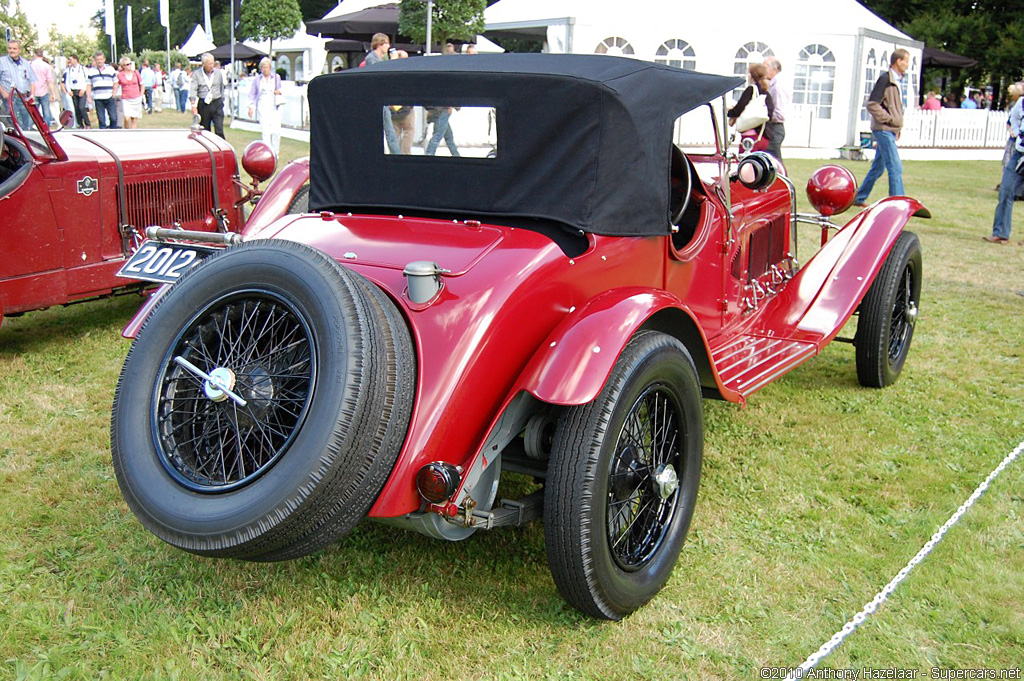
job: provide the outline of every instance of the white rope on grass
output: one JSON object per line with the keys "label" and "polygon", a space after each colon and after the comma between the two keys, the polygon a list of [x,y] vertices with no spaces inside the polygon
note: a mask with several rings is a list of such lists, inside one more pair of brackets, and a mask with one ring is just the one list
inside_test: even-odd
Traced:
{"label": "white rope on grass", "polygon": [[922,548],[872,600],[814,653],[810,655],[802,665],[791,670],[786,677],[787,680],[805,678],[810,670],[815,668],[821,660],[832,652],[870,616],[881,606],[916,566],[924,560],[971,506],[985,493],[993,480],[1015,461],[1024,449],[1024,440],[1014,450],[1003,459],[1000,463],[974,491],[970,496],[939,529]]}

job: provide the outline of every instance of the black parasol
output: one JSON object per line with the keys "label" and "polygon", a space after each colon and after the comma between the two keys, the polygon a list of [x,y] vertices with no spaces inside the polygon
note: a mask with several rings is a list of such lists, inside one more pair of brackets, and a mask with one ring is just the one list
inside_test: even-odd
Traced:
{"label": "black parasol", "polygon": [[[245,60],[265,57],[267,54],[259,51],[243,43],[234,43],[234,60]],[[214,58],[224,62],[231,59],[231,43],[216,47],[211,53]]]}
{"label": "black parasol", "polygon": [[344,15],[323,19],[311,21],[306,24],[306,30],[307,34],[325,37],[356,39],[370,38],[375,33],[383,33],[394,37],[398,31],[399,11],[399,3],[389,3]]}

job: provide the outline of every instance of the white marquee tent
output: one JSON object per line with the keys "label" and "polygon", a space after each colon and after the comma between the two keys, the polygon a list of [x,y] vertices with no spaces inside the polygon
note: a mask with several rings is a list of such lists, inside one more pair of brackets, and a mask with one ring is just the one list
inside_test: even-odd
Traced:
{"label": "white marquee tent", "polygon": [[202,25],[197,24],[187,41],[181,46],[180,51],[185,55],[191,58],[195,57],[203,53],[211,51],[216,48],[216,44],[209,39]]}
{"label": "white marquee tent", "polygon": [[[282,69],[286,74],[285,80],[307,81],[323,72],[327,54],[324,48],[329,39],[308,35],[304,23],[300,23],[300,27],[292,37],[273,40],[273,58],[276,69]],[[269,54],[271,45],[269,40],[260,42],[248,40],[244,44]]]}
{"label": "white marquee tent", "polygon": [[727,5],[677,0],[633,0],[625,5],[619,0],[502,0],[486,10],[486,33],[493,36],[514,35],[543,39],[546,51],[562,53],[608,53],[667,63],[706,72],[746,74],[747,64],[774,54],[782,64],[781,78],[793,94],[793,110],[787,119],[785,147],[838,147],[857,142],[859,132],[869,128],[864,102],[877,76],[888,66],[889,54],[899,46],[911,53],[911,65],[906,89],[908,101],[916,104],[923,44],[902,33],[853,0],[782,0],[767,4],[760,0],[734,0]]}

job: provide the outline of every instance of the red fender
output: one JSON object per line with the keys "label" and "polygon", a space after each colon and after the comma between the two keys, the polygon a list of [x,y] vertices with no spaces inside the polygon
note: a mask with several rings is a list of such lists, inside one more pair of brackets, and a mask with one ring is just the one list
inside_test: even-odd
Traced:
{"label": "red fender", "polygon": [[774,335],[816,343],[819,349],[836,335],[860,304],[896,240],[911,217],[931,217],[928,209],[917,200],[905,197],[890,197],[861,212],[837,232],[805,265],[777,296],[770,299],[753,330],[771,331]]}
{"label": "red fender", "polygon": [[[618,357],[630,338],[652,315],[666,308],[676,309],[692,317],[680,300],[665,291],[643,288],[626,288],[609,291],[593,299],[583,308],[572,313],[549,335],[520,376],[515,390],[525,390],[543,402],[560,405],[580,405],[594,400],[606,382]],[[702,337],[704,352],[708,352],[706,338]]]}
{"label": "red fender", "polygon": [[244,237],[250,237],[282,216],[286,214],[289,205],[303,185],[309,182],[309,159],[304,157],[289,163],[273,178],[260,198],[241,232]]}

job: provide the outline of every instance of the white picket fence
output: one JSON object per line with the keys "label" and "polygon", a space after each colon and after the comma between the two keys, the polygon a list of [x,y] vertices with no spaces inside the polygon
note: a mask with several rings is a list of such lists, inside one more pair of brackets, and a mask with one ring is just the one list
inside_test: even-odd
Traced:
{"label": "white picket fence", "polygon": [[[899,143],[899,147],[916,148],[1003,148],[1007,138],[1007,113],[999,111],[951,109],[932,111],[916,109],[905,111],[904,124]],[[674,141],[687,149],[713,146],[714,138],[708,121],[706,109],[702,108],[680,120],[676,125]],[[309,122],[308,103],[306,99],[306,86],[285,81],[282,88],[286,104],[281,109],[283,126],[308,130]],[[792,120],[787,122],[786,140],[784,147],[809,147],[813,138],[810,127],[814,122],[809,115],[796,115],[804,112],[795,112]],[[247,120],[247,103],[250,79],[246,78],[236,83],[235,114],[239,119]],[[821,140],[816,146],[843,147],[845,139]],[[868,123],[861,123],[866,133]]]}
{"label": "white picket fence", "polygon": [[907,111],[904,120],[904,124],[899,143],[901,147],[933,148],[1003,148],[1008,137],[1006,113],[999,111],[952,109],[941,109],[934,111],[918,110]]}

